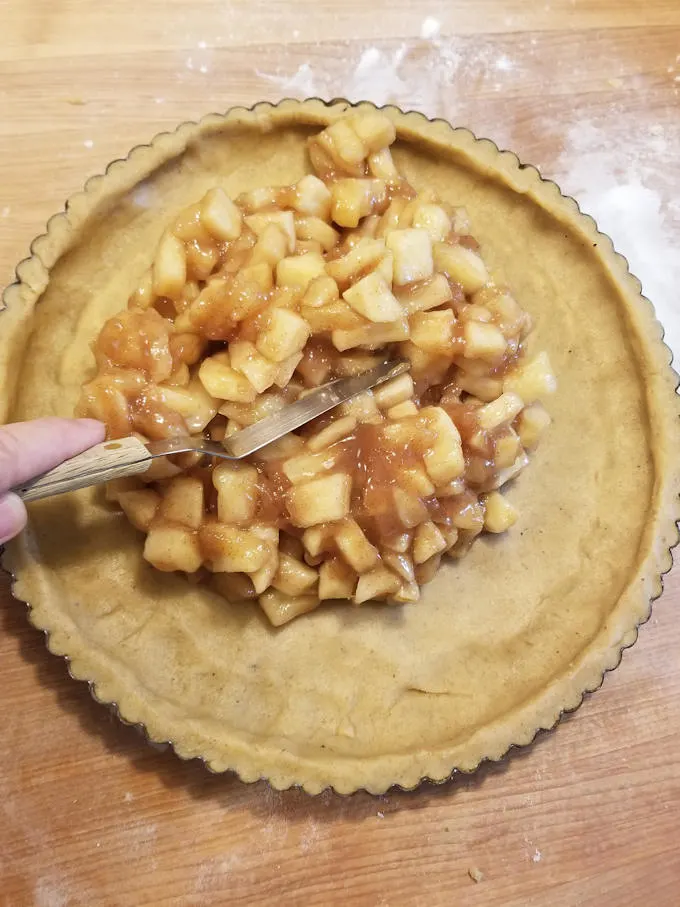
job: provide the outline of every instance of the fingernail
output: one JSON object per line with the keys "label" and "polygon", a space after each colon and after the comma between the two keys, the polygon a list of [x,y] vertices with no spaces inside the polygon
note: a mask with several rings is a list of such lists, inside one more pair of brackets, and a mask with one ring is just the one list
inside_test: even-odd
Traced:
{"label": "fingernail", "polygon": [[11,492],[0,497],[0,545],[8,541],[17,535],[25,527],[27,516],[25,506],[19,497]]}

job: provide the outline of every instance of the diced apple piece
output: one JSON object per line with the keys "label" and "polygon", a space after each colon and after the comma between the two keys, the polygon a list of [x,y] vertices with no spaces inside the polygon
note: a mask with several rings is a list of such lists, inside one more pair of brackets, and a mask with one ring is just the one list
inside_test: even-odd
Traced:
{"label": "diced apple piece", "polygon": [[376,267],[386,254],[386,248],[384,240],[380,240],[369,237],[361,237],[346,254],[327,263],[326,268],[327,273],[337,282],[346,283],[351,282],[360,274],[365,274],[371,269]]}
{"label": "diced apple piece", "polygon": [[409,373],[404,373],[377,387],[373,391],[373,396],[377,405],[381,409],[388,409],[412,398],[414,391],[414,387],[413,380]]}
{"label": "diced apple piece", "polygon": [[272,625],[278,627],[305,613],[312,611],[321,603],[316,595],[287,596],[277,590],[270,589],[259,596],[259,604]]}
{"label": "diced apple piece", "polygon": [[371,322],[383,324],[395,322],[402,317],[402,309],[382,276],[375,271],[360,280],[343,293],[343,297],[353,309]]}
{"label": "diced apple piece", "polygon": [[395,285],[401,286],[430,278],[433,274],[433,266],[432,245],[429,235],[425,230],[409,228],[390,231],[386,236],[386,246],[394,255],[393,269],[393,280]]}
{"label": "diced apple piece", "polygon": [[505,336],[496,325],[475,320],[469,320],[464,324],[463,333],[465,344],[463,351],[463,357],[469,359],[480,358],[489,361],[500,359],[506,351],[507,343]]}
{"label": "diced apple piece", "polygon": [[302,360],[303,356],[302,351],[291,355],[281,362],[277,364],[277,370],[274,383],[280,388],[286,388],[290,382],[297,367]]}
{"label": "diced apple piece", "polygon": [[527,449],[531,449],[536,446],[541,436],[550,424],[551,420],[550,416],[544,407],[539,403],[533,403],[523,409],[518,418],[517,428],[522,445]]}
{"label": "diced apple piece", "polygon": [[240,462],[221,461],[214,469],[212,475],[213,484],[217,492],[218,517],[221,523],[246,523],[254,518],[259,495],[258,488],[258,472],[254,466]]}
{"label": "diced apple piece", "polygon": [[493,458],[496,469],[505,469],[513,465],[517,458],[520,452],[520,439],[515,431],[509,428],[505,432],[495,439],[494,452]]}
{"label": "diced apple piece", "polygon": [[199,369],[198,376],[207,393],[213,398],[241,403],[252,403],[258,394],[255,389],[245,376],[231,367],[229,353],[219,353],[204,360]]}
{"label": "diced apple piece", "polygon": [[417,582],[413,581],[414,582],[406,582],[402,583],[398,592],[394,594],[393,598],[396,603],[414,603],[420,600],[420,589]]}
{"label": "diced apple piece", "polygon": [[218,407],[218,401],[208,393],[198,378],[192,378],[187,387],[169,387],[161,384],[158,388],[158,393],[162,402],[183,417],[190,435],[202,432],[215,415]]}
{"label": "diced apple piece", "polygon": [[487,485],[487,490],[491,490],[500,489],[505,484],[516,477],[529,463],[529,459],[525,451],[521,450],[513,464],[507,467],[498,470],[495,477],[492,482]]}
{"label": "diced apple piece", "polygon": [[260,353],[251,341],[241,340],[234,340],[229,346],[231,367],[244,375],[260,395],[274,383],[278,373],[278,366]]}
{"label": "diced apple piece", "polygon": [[447,545],[444,537],[433,521],[428,521],[421,524],[416,528],[413,543],[413,560],[416,565],[423,564],[432,557],[446,549]]}
{"label": "diced apple piece", "polygon": [[349,475],[342,473],[335,473],[292,487],[287,494],[287,501],[290,517],[294,525],[304,528],[326,522],[330,522],[342,519],[348,514],[350,505],[351,479]]}
{"label": "diced apple piece", "polygon": [[314,526],[306,529],[302,536],[302,541],[306,554],[314,558],[319,557],[327,548],[332,539],[332,531],[329,527],[323,526]]}
{"label": "diced apple piece", "polygon": [[354,432],[357,424],[357,419],[350,415],[335,419],[331,423],[321,430],[307,439],[307,446],[309,450],[313,452],[322,451],[334,444],[341,439],[346,438]]}
{"label": "diced apple piece", "polygon": [[301,306],[301,314],[310,327],[313,334],[331,332],[338,330],[349,331],[367,326],[366,320],[356,312],[343,300],[338,299],[319,308],[310,308],[306,306]]}
{"label": "diced apple piece", "polygon": [[417,415],[419,410],[413,400],[408,400],[386,409],[386,415],[389,419],[397,421]]}
{"label": "diced apple piece", "polygon": [[413,561],[409,555],[405,553],[399,553],[388,549],[381,552],[381,556],[383,563],[403,580],[407,582],[413,582],[415,578]]}
{"label": "diced apple piece", "polygon": [[269,557],[261,567],[250,573],[250,578],[253,584],[254,591],[258,595],[264,593],[270,586],[277,572],[279,563],[279,552],[275,549],[270,552]]}
{"label": "diced apple piece", "polygon": [[159,515],[164,522],[179,524],[193,530],[198,529],[202,522],[204,515],[204,490],[203,483],[199,478],[183,475],[172,479],[164,490],[159,509]]}
{"label": "diced apple piece", "polygon": [[252,581],[246,574],[240,573],[219,573],[212,576],[210,584],[217,593],[225,598],[230,602],[235,603],[254,599],[257,594],[255,591]]}
{"label": "diced apple piece", "polygon": [[372,392],[368,390],[345,402],[339,407],[339,411],[345,415],[351,415],[355,417],[359,423],[377,424],[383,421]]}
{"label": "diced apple piece", "polygon": [[339,163],[347,165],[350,172],[357,172],[366,155],[366,147],[348,121],[343,118],[333,123],[316,137],[319,141],[330,153],[333,159]]}
{"label": "diced apple piece", "polygon": [[504,423],[511,423],[525,405],[517,393],[508,392],[503,394],[495,400],[477,409],[475,414],[478,422],[482,429],[489,431],[497,428]]}
{"label": "diced apple piece", "polygon": [[360,346],[370,349],[375,349],[389,343],[407,340],[410,332],[407,319],[405,317],[388,324],[374,323],[348,330],[332,330],[331,341],[337,350],[342,351]]}
{"label": "diced apple piece", "polygon": [[364,373],[370,369],[374,368],[384,361],[384,357],[374,352],[361,350],[357,350],[337,358],[337,363],[334,363],[334,369],[340,377],[353,377]]}
{"label": "diced apple piece", "polygon": [[481,257],[471,249],[460,245],[452,245],[445,243],[435,243],[433,247],[434,266],[436,270],[444,273],[451,279],[460,284],[466,294],[473,294],[488,282],[489,276],[485,265]]}
{"label": "diced apple piece", "polygon": [[262,186],[241,193],[236,197],[236,202],[240,209],[249,214],[267,209],[272,209],[278,205],[279,199],[277,188],[272,186]]}
{"label": "diced apple piece", "polygon": [[160,495],[152,489],[142,488],[133,490],[121,491],[116,495],[119,505],[129,520],[135,528],[147,532],[155,516],[161,500]]}
{"label": "diced apple piece", "polygon": [[395,511],[400,521],[406,529],[411,529],[429,518],[427,508],[418,496],[401,488],[396,487],[393,492]]}
{"label": "diced apple piece", "polygon": [[373,599],[382,598],[397,593],[401,585],[400,579],[388,569],[379,565],[372,570],[359,577],[354,597],[354,603],[360,604]]}
{"label": "diced apple piece", "polygon": [[252,529],[240,528],[231,524],[212,522],[203,523],[199,531],[200,545],[213,572],[242,572],[251,574],[265,565],[271,556],[271,544],[261,538]]}
{"label": "diced apple piece", "polygon": [[326,222],[320,218],[311,216],[303,217],[299,216],[295,218],[295,227],[297,240],[310,241],[318,242],[325,253],[329,251],[337,244],[339,238],[339,233]]}
{"label": "diced apple piece", "polygon": [[185,247],[181,240],[171,233],[167,231],[160,241],[153,264],[153,290],[156,296],[164,296],[173,299],[180,296],[184,288],[187,278],[187,267]]}
{"label": "diced apple piece", "polygon": [[400,181],[400,176],[394,162],[389,148],[385,147],[369,155],[368,162],[369,172],[375,177],[384,180],[389,184],[394,185]]}
{"label": "diced apple piece", "polygon": [[315,278],[325,273],[325,263],[322,255],[310,252],[300,255],[291,256],[281,260],[276,267],[276,278],[278,286],[285,286],[297,288],[304,291]]}
{"label": "diced apple piece", "polygon": [[259,335],[257,339],[257,350],[268,359],[275,363],[281,363],[293,355],[301,351],[310,335],[310,329],[306,320],[296,313],[286,309],[274,308],[270,314],[266,327]]}
{"label": "diced apple piece", "polygon": [[208,191],[201,202],[200,211],[200,217],[201,223],[215,239],[223,241],[233,241],[240,236],[242,228],[242,215],[240,210],[228,196],[222,188],[215,188]]}
{"label": "diced apple piece", "polygon": [[452,309],[446,309],[439,311],[416,312],[409,318],[411,341],[418,347],[429,352],[445,354],[450,353],[453,333],[454,317]]}
{"label": "diced apple piece", "polygon": [[401,344],[400,353],[411,361],[411,373],[413,377],[421,386],[421,390],[442,382],[451,365],[451,356],[432,352],[419,348],[409,340]]}
{"label": "diced apple piece", "polygon": [[300,453],[304,448],[304,443],[300,437],[291,433],[269,444],[258,452],[258,458],[265,461],[284,459],[288,458]]}
{"label": "diced apple piece", "polygon": [[363,573],[374,567],[379,558],[378,550],[370,543],[360,526],[352,519],[347,519],[334,530],[335,543],[343,557],[352,568],[359,573]]}
{"label": "diced apple piece", "polygon": [[407,223],[403,216],[408,204],[407,200],[403,197],[397,195],[390,203],[381,218],[375,234],[378,237],[384,237],[389,232],[400,227],[404,228],[410,226],[410,221]]}
{"label": "diced apple piece", "polygon": [[250,256],[249,265],[255,265],[263,262],[273,267],[288,254],[288,237],[280,225],[271,222],[261,232]]}
{"label": "diced apple piece", "polygon": [[318,593],[321,600],[336,599],[352,599],[358,579],[356,572],[340,559],[334,558],[321,563],[319,570],[319,582]]}
{"label": "diced apple piece", "polygon": [[[337,285],[335,281],[332,277],[325,275],[320,275],[311,281],[306,290],[302,302],[303,306],[308,306],[312,308],[318,308],[339,300],[339,293]],[[329,264],[325,267],[328,271]]]}
{"label": "diced apple piece", "polygon": [[461,389],[485,402],[489,402],[495,399],[503,393],[503,383],[501,379],[493,378],[489,376],[470,374],[460,369],[457,376],[457,382]]}
{"label": "diced apple piece", "polygon": [[278,570],[272,580],[273,587],[285,595],[295,596],[307,593],[316,585],[319,576],[317,571],[300,560],[286,554],[279,554]]}
{"label": "diced apple piece", "polygon": [[557,386],[547,352],[542,352],[529,361],[521,360],[517,367],[511,372],[507,374],[504,380],[504,390],[516,392],[528,404],[536,402],[555,392]]}
{"label": "diced apple piece", "polygon": [[330,191],[324,182],[313,174],[308,174],[300,179],[296,185],[292,205],[295,210],[301,214],[318,217],[327,222],[330,216],[331,200]]}
{"label": "diced apple piece", "polygon": [[422,409],[421,414],[426,416],[428,424],[435,436],[432,446],[424,455],[425,466],[430,477],[436,486],[446,483],[463,474],[465,465],[460,435],[454,423],[444,409],[440,407],[434,406]]}
{"label": "diced apple piece", "polygon": [[192,573],[199,569],[202,563],[201,553],[199,547],[196,533],[182,526],[166,525],[160,525],[150,528],[145,543],[143,557],[157,569],[166,572],[170,572],[179,570]]}
{"label": "diced apple piece", "polygon": [[320,473],[327,472],[335,466],[337,458],[335,453],[328,451],[319,451],[315,453],[310,453],[306,451],[285,460],[281,467],[284,474],[293,485],[298,485],[309,480]]}
{"label": "diced apple piece", "polygon": [[283,232],[287,239],[287,250],[290,254],[294,251],[296,239],[295,228],[294,215],[292,211],[269,211],[246,216],[245,221],[248,226],[258,237],[272,224],[276,224]]}
{"label": "diced apple piece", "polygon": [[421,564],[416,565],[415,572],[417,584],[423,585],[431,581],[438,571],[441,561],[442,554],[437,554]]}
{"label": "diced apple piece", "polygon": [[451,221],[443,208],[435,204],[421,204],[415,210],[412,221],[413,227],[424,230],[428,233],[431,242],[439,242],[444,240],[450,232],[452,227]]}
{"label": "diced apple piece", "polygon": [[360,220],[373,212],[374,206],[378,206],[384,202],[386,191],[386,185],[382,180],[372,179],[358,179],[348,178],[335,181],[332,185],[332,220],[341,227],[354,228],[358,226]]}
{"label": "diced apple piece", "polygon": [[502,533],[514,525],[518,517],[518,513],[515,509],[500,492],[494,491],[484,496],[485,513],[484,528],[488,531],[494,533]]}
{"label": "diced apple piece", "polygon": [[120,495],[125,492],[132,491],[143,490],[142,479],[135,477],[122,478],[110,480],[105,484],[105,498],[108,503],[117,502]]}
{"label": "diced apple piece", "polygon": [[452,292],[446,277],[442,274],[434,274],[430,280],[425,283],[415,286],[398,289],[395,293],[404,311],[408,314],[429,310],[444,304],[452,299]]}
{"label": "diced apple piece", "polygon": [[234,420],[242,426],[252,424],[277,412],[286,405],[286,397],[279,391],[270,390],[256,397],[253,403],[247,403],[227,402],[220,408],[219,412],[230,420]]}
{"label": "diced apple piece", "polygon": [[427,498],[435,494],[435,487],[423,466],[415,464],[400,470],[398,480],[401,487],[408,492],[415,494],[422,498]]}
{"label": "diced apple piece", "polygon": [[394,124],[384,113],[375,110],[361,109],[352,114],[348,118],[349,124],[361,141],[366,152],[372,153],[392,144],[396,137],[396,130]]}

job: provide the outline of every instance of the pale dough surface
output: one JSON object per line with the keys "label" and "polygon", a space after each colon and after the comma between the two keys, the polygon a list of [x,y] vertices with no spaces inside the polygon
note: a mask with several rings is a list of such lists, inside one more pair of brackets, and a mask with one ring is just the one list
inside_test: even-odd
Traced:
{"label": "pale dough surface", "polygon": [[[673,377],[650,310],[606,238],[535,171],[466,132],[392,110],[398,126],[397,164],[416,188],[429,186],[449,202],[465,205],[494,278],[507,284],[537,324],[536,349],[548,349],[559,388],[548,404],[553,424],[508,496],[521,512],[519,523],[503,538],[482,538],[462,562],[448,562],[417,604],[401,606],[324,607],[275,631],[254,605],[229,605],[208,590],[156,571],[141,560],[142,536],[104,502],[101,488],[34,505],[29,529],[4,559],[17,576],[15,594],[33,604],[32,621],[50,632],[50,649],[71,658],[74,675],[94,682],[99,699],[117,702],[125,720],[144,723],[152,739],[173,741],[181,756],[204,756],[215,770],[236,769],[247,781],[265,775],[276,787],[299,783],[312,793],[330,784],[340,791],[415,785],[422,777],[445,778],[453,768],[472,769],[484,758],[499,758],[511,744],[525,743],[599,684],[604,669],[615,666],[659,588],[659,573],[667,567],[678,514],[678,409]],[[205,121],[139,150],[73,201],[68,219],[55,223],[36,251],[52,267],[46,291],[43,265],[30,261],[7,296],[0,356],[7,419],[70,414],[93,362],[89,346],[105,319],[121,309],[151,260],[160,234],[173,214],[217,183],[233,194],[260,185],[292,183],[308,170],[304,138],[342,111],[317,102],[287,103]]]}

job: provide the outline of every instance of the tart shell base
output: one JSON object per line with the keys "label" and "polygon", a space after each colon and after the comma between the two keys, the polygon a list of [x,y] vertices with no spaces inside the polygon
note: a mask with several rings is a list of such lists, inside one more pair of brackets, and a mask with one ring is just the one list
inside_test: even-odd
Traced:
{"label": "tart shell base", "polygon": [[[484,759],[499,759],[513,745],[526,744],[599,685],[647,617],[677,539],[680,433],[676,379],[651,308],[608,239],[557,188],[508,153],[462,129],[386,107],[398,128],[395,162],[415,188],[430,186],[446,201],[465,205],[495,280],[506,283],[537,323],[536,347],[548,349],[560,388],[549,404],[553,425],[508,496],[522,516],[504,539],[483,538],[461,562],[448,563],[414,606],[327,606],[275,631],[252,605],[229,605],[207,589],[155,571],[141,559],[141,536],[92,489],[34,505],[29,530],[7,548],[2,564],[15,574],[14,595],[31,604],[31,622],[48,633],[51,652],[69,657],[73,676],[90,682],[99,701],[116,704],[123,720],[143,724],[151,740],[171,741],[181,758],[201,757],[213,771],[235,770],[246,782],[265,777],[278,789],[297,783],[313,794],[329,786],[344,794],[361,787],[378,794],[394,784],[413,788],[421,779],[443,780],[455,769],[471,771]],[[159,236],[174,213],[218,183],[232,194],[264,184],[290,184],[308,171],[304,139],[347,110],[348,104],[313,100],[231,111],[158,137],[90,182],[49,225],[5,295],[0,352],[0,411],[7,420],[70,414],[93,363],[89,345],[105,320],[120,309],[150,262]]]}

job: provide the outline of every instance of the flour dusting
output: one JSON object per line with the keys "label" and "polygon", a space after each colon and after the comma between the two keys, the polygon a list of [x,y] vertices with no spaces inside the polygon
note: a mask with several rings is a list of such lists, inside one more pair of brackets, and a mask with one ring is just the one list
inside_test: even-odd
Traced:
{"label": "flour dusting", "polygon": [[67,907],[70,899],[68,889],[63,885],[61,881],[50,878],[44,877],[38,880],[34,888],[33,896],[33,900],[35,907]]}
{"label": "flour dusting", "polygon": [[349,49],[352,56],[340,67],[335,66],[313,67],[311,61],[302,62],[294,72],[285,72],[284,68],[273,73],[256,70],[258,76],[278,88],[282,93],[299,97],[317,96],[327,98],[342,96],[351,101],[369,100],[379,106],[389,103],[421,110],[429,116],[444,115],[458,97],[467,98],[466,85],[487,83],[491,91],[501,91],[515,67],[514,61],[506,54],[501,55],[489,44],[474,45],[454,37],[440,35],[439,21],[428,16],[421,25],[421,42],[403,42],[396,48],[384,48],[374,45]]}
{"label": "flour dusting", "polygon": [[439,20],[433,17],[429,16],[422,21],[420,32],[420,37],[425,40],[431,40],[439,35],[441,26]]}
{"label": "flour dusting", "polygon": [[289,93],[301,97],[312,97],[318,94],[317,84],[310,63],[303,63],[298,68],[295,73],[289,76],[267,73],[256,70],[256,74],[260,77],[278,86],[285,93]]}
{"label": "flour dusting", "polygon": [[678,204],[662,205],[662,197],[671,195],[671,186],[661,194],[658,181],[665,176],[659,174],[658,157],[666,152],[671,140],[660,125],[652,126],[647,135],[637,136],[636,141],[616,142],[610,133],[590,122],[578,122],[568,129],[563,150],[556,168],[564,174],[560,179],[563,190],[576,198],[584,211],[594,216],[600,229],[611,238],[617,251],[627,258],[632,272],[642,283],[643,292],[654,304],[658,317],[666,331],[666,341],[676,356],[680,356],[680,306],[678,301],[680,282],[680,252],[671,240],[670,223],[678,217]]}

